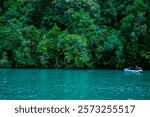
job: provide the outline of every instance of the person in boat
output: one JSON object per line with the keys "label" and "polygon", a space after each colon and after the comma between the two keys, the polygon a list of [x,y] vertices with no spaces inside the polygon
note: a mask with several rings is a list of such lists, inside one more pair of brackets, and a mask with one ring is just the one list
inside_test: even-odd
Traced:
{"label": "person in boat", "polygon": [[134,70],[134,67],[128,67],[128,70]]}
{"label": "person in boat", "polygon": [[135,68],[129,67],[128,66],[128,70],[142,70],[142,68],[138,66],[135,66]]}
{"label": "person in boat", "polygon": [[139,70],[139,67],[137,66],[135,66],[135,70]]}
{"label": "person in boat", "polygon": [[135,70],[142,70],[142,68],[138,66],[135,66]]}
{"label": "person in boat", "polygon": [[142,70],[142,68],[140,67],[137,69]]}

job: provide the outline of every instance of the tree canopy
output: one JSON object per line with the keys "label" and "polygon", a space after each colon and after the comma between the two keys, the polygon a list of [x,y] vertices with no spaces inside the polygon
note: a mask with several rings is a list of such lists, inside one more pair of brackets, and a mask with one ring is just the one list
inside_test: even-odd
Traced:
{"label": "tree canopy", "polygon": [[0,0],[0,67],[22,67],[45,68],[121,68],[138,65],[146,68],[150,68],[150,6],[150,2],[146,0],[76,0]]}

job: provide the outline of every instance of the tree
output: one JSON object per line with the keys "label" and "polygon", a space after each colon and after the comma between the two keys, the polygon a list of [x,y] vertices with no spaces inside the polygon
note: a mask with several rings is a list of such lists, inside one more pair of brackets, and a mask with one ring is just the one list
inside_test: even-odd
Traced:
{"label": "tree", "polygon": [[41,38],[41,34],[39,30],[37,30],[34,26],[30,26],[28,27],[24,27],[21,32],[22,34],[22,38],[20,40],[20,44],[15,51],[14,49],[13,52],[14,61],[16,65],[16,66],[21,67],[37,67],[38,64],[36,50],[36,46],[40,40]]}
{"label": "tree", "polygon": [[6,52],[3,52],[0,58],[1,58],[0,61],[0,67],[11,67],[11,62],[8,58],[8,56]]}
{"label": "tree", "polygon": [[[92,67],[91,62],[90,63],[91,59],[91,58],[87,48],[87,45],[86,38],[79,35],[71,34],[66,33],[68,32],[64,32],[62,35],[58,36],[58,41],[57,46],[59,54],[60,52],[59,57],[59,62],[61,63],[61,67],[70,68],[79,68]],[[61,58],[63,59],[60,59]]]}
{"label": "tree", "polygon": [[58,64],[58,53],[57,49],[58,49],[57,47],[58,37],[61,33],[61,32],[60,28],[55,25],[53,28],[48,31],[42,36],[42,40],[38,43],[36,51],[38,55],[38,58],[40,62],[40,66],[45,67],[53,67],[51,68],[55,67],[55,68],[59,67]]}
{"label": "tree", "polygon": [[125,13],[126,17],[123,18],[122,21],[121,29],[123,33],[126,40],[124,50],[126,56],[125,57],[126,61],[132,65],[133,66],[138,63],[141,57],[140,58],[141,45],[143,42],[143,40],[146,36],[147,27],[146,23],[146,19],[145,15],[146,11],[145,7],[146,7],[142,0],[135,0],[135,2],[131,5],[130,5],[126,8],[126,12]]}
{"label": "tree", "polygon": [[139,65],[143,66],[145,68],[149,68],[150,62],[150,53],[148,52],[150,48],[150,2],[146,0],[84,0],[0,0],[0,54],[0,67],[31,67],[54,68],[120,68],[132,66]]}
{"label": "tree", "polygon": [[8,57],[11,64],[11,66],[16,67],[32,67],[36,66],[35,59],[35,48],[40,37],[40,34],[38,30],[36,30],[36,28],[31,26],[29,27],[23,26],[22,23],[18,22],[14,21],[16,20],[12,20],[5,26],[1,27],[0,32],[0,42],[2,46],[1,47],[1,51],[3,51],[5,53],[4,56],[5,59],[7,55],[7,59]]}
{"label": "tree", "polygon": [[13,50],[15,50],[20,44],[20,40],[22,37],[22,35],[20,31],[22,26],[22,24],[17,22],[13,20],[14,21],[9,21],[9,22],[6,26],[2,26],[0,30],[0,40],[1,48],[0,46],[2,53],[3,51],[3,57],[1,58],[6,58],[9,60],[7,61],[11,61],[8,63],[12,63],[11,66],[14,66],[12,65],[13,63]]}
{"label": "tree", "polygon": [[119,32],[115,31],[116,30],[111,30],[105,29],[101,34],[100,44],[99,45],[98,44],[95,52],[96,56],[96,59],[100,66],[101,65],[103,66],[101,67],[109,68],[114,67],[112,68],[116,67],[114,68],[119,68],[123,67],[124,62],[123,55],[123,51],[122,38]]}

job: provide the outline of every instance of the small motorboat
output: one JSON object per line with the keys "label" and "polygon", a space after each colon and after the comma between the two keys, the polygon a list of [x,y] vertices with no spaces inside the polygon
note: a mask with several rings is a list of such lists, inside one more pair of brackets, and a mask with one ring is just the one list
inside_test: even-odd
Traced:
{"label": "small motorboat", "polygon": [[131,73],[143,73],[143,70],[141,69],[134,70],[132,69],[126,68],[125,67],[124,72]]}

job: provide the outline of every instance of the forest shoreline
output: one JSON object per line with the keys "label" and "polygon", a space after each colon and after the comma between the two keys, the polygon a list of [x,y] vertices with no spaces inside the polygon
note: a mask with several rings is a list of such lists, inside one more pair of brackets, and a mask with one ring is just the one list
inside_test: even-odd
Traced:
{"label": "forest shoreline", "polygon": [[97,69],[124,69],[124,67],[132,67],[139,66],[145,69],[150,69],[150,22],[150,2],[146,0],[106,0],[108,1],[103,0],[100,2],[97,0],[60,0],[51,0],[53,1],[45,0],[30,1],[18,0],[2,0],[0,6],[0,67],[29,68],[54,68]]}
{"label": "forest shoreline", "polygon": [[[43,69],[48,70],[123,70],[126,68],[48,68],[34,67],[0,67],[0,69],[38,69],[45,70]],[[142,69],[145,70],[150,70],[150,69]]]}

